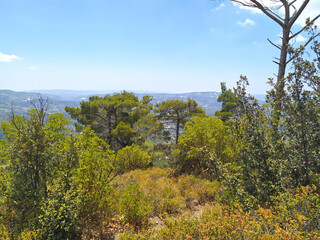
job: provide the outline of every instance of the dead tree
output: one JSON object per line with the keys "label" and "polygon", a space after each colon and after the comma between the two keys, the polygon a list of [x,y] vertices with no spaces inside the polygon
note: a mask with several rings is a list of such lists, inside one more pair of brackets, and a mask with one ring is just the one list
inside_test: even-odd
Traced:
{"label": "dead tree", "polygon": [[[273,6],[267,6],[264,0],[229,0],[231,1],[245,7],[254,8],[258,9],[275,22],[280,25],[282,29],[281,44],[275,44],[269,38],[268,40],[271,44],[280,50],[280,58],[275,58],[274,62],[278,65],[278,72],[276,76],[277,81],[275,87],[276,93],[276,97],[279,103],[280,104],[284,89],[284,79],[286,70],[286,66],[294,59],[295,56],[288,58],[288,54],[290,47],[290,41],[294,40],[297,36],[305,30],[312,26],[315,21],[320,17],[320,14],[315,17],[311,20],[307,21],[305,25],[298,31],[294,33],[291,32],[292,27],[306,7],[309,4],[310,0],[304,0],[302,4],[298,7],[296,6],[297,0],[270,0]],[[305,48],[315,37],[319,36],[319,32],[317,35],[314,35],[308,39],[304,45]],[[278,13],[280,9],[283,10],[283,14]],[[281,111],[281,105],[277,107]]]}

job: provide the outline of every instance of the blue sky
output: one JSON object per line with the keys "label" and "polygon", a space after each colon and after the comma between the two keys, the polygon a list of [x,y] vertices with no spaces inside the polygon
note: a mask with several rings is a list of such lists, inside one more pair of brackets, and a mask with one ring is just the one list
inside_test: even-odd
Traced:
{"label": "blue sky", "polygon": [[[264,15],[240,8],[229,1],[191,0],[0,0],[0,89],[8,89],[20,91],[42,89],[105,90],[118,90],[169,92],[220,91],[220,81],[227,82],[228,87],[233,87],[241,74],[248,76],[250,83],[250,92],[263,94],[268,87],[266,81],[278,70],[272,61],[274,56],[278,56],[279,52],[266,41],[267,37],[276,42],[282,29]],[[320,0],[311,0],[312,2],[301,19],[308,15],[312,16],[320,11]]]}

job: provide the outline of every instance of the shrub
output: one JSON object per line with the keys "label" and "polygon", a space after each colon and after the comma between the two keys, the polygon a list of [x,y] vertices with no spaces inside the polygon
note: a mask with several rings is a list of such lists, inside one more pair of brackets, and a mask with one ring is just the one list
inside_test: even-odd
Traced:
{"label": "shrub", "polygon": [[125,222],[126,222],[135,226],[136,227],[140,227],[146,224],[148,216],[152,212],[152,208],[151,205],[148,200],[143,191],[141,191],[139,185],[137,184],[133,184],[124,190],[120,203],[121,205],[121,213],[123,214]]}
{"label": "shrub", "polygon": [[120,172],[118,173],[123,173],[127,171],[138,169],[141,169],[146,167],[150,164],[151,160],[151,156],[145,151],[143,149],[136,145],[131,145],[133,146],[128,146],[121,149],[117,152],[116,159],[116,169]]}
{"label": "shrub", "polygon": [[6,228],[3,224],[0,224],[0,240],[9,240],[9,234]]}
{"label": "shrub", "polygon": [[179,218],[168,217],[164,222],[163,227],[142,232],[138,234],[132,234],[129,238],[126,232],[119,239],[155,239],[159,240],[170,239],[271,239],[320,239],[319,220],[319,214],[320,210],[319,197],[314,187],[303,187],[294,191],[288,191],[276,199],[277,205],[273,207],[265,208],[259,207],[254,211],[245,211],[239,205],[229,206],[217,204],[211,205],[204,208],[202,215],[198,218],[188,215],[184,215]]}
{"label": "shrub", "polygon": [[218,182],[213,182],[211,181],[198,178],[192,175],[183,175],[178,178],[178,187],[180,191],[182,196],[187,200],[185,201],[191,201],[195,199],[196,199],[200,202],[198,203],[205,203],[205,202],[217,200],[218,196],[218,192],[221,188]]}
{"label": "shrub", "polygon": [[185,126],[186,132],[180,136],[177,148],[173,153],[176,163],[177,169],[179,173],[191,173],[205,176],[210,179],[219,179],[223,178],[227,171],[227,165],[231,162],[234,152],[234,144],[232,142],[228,132],[228,127],[219,119],[215,117],[196,117],[191,121],[187,122]]}
{"label": "shrub", "polygon": [[170,169],[153,168],[145,170],[136,170],[117,177],[112,185],[120,192],[121,192],[132,184],[139,184],[140,188],[148,198],[149,201],[153,209],[155,214],[161,214],[165,212],[170,214],[176,212],[180,209],[184,209],[185,207],[190,205],[189,203],[194,200],[202,204],[208,201],[212,201],[216,199],[220,188],[218,183],[205,180],[189,175],[183,175],[176,178],[171,177],[172,173]]}
{"label": "shrub", "polygon": [[24,229],[21,233],[19,237],[18,236],[18,240],[38,240],[42,239],[40,234],[35,231],[27,229]]}
{"label": "shrub", "polygon": [[275,208],[277,214],[284,226],[289,225],[293,222],[296,222],[300,229],[304,231],[309,232],[319,231],[320,227],[320,198],[316,190],[317,190],[315,186],[308,186],[304,187],[298,188],[293,191],[288,191],[282,194],[276,198],[277,204]]}
{"label": "shrub", "polygon": [[67,239],[77,239],[80,237],[80,233],[79,229],[80,223],[78,207],[78,204],[75,192],[68,191],[67,193],[63,193],[59,191],[55,190],[51,196],[45,202],[42,207],[42,214],[39,218],[39,222],[42,239],[54,239],[58,240]]}

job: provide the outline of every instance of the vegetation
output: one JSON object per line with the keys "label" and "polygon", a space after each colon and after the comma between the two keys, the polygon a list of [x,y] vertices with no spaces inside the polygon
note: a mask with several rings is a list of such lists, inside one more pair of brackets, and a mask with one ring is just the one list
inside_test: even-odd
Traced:
{"label": "vegetation", "polygon": [[185,125],[185,133],[180,137],[177,148],[173,153],[177,170],[182,173],[186,173],[200,175],[204,176],[209,179],[222,179],[226,173],[228,166],[231,162],[233,155],[237,150],[233,148],[237,144],[231,140],[228,127],[219,119],[215,117],[196,117]]}
{"label": "vegetation", "polygon": [[138,141],[142,141],[154,131],[161,126],[154,121],[155,115],[151,114],[152,106],[151,102],[152,97],[148,96],[144,96],[140,102],[138,99],[133,93],[124,92],[113,95],[107,95],[103,98],[94,96],[89,98],[87,102],[83,101],[80,103],[80,107],[76,108],[70,107],[66,107],[65,109],[73,119],[77,120],[76,129],[80,131],[86,126],[90,125],[99,137],[105,140],[110,145],[112,149],[119,149],[130,145]]}
{"label": "vegetation", "polygon": [[[305,58],[306,50],[302,47],[290,53],[294,57],[292,70],[283,81],[284,90],[281,99],[282,111],[278,110],[279,100],[276,85],[270,80],[273,89],[267,93],[266,103],[261,104],[245,91],[249,81],[242,75],[233,91],[222,84],[222,93],[219,99],[222,103],[222,107],[215,117],[206,116],[194,100],[183,101],[166,100],[157,104],[154,110],[149,95],[140,100],[132,93],[124,92],[103,97],[92,97],[78,108],[69,107],[65,108],[75,120],[78,133],[72,133],[68,127],[69,121],[62,113],[48,114],[46,102],[41,99],[26,116],[11,115],[10,121],[3,123],[2,128],[6,138],[0,141],[0,239],[104,239],[110,237],[121,239],[320,239],[320,161],[319,157],[320,147],[320,44],[315,37],[309,55],[314,56],[311,60]],[[163,126],[168,122],[175,125],[175,142],[170,141],[170,132],[163,132]],[[179,138],[181,127],[184,131]]]}
{"label": "vegetation", "polygon": [[[277,80],[274,87],[276,91],[277,106],[277,110],[280,111],[282,110],[281,103],[281,99],[284,94],[284,80],[287,66],[297,57],[295,56],[289,56],[289,54],[293,48],[292,44],[299,35],[302,32],[313,27],[314,23],[320,16],[320,13],[311,20],[308,18],[304,26],[303,25],[300,30],[296,31],[295,32],[293,27],[295,23],[308,4],[309,4],[310,0],[305,0],[301,2],[301,5],[296,6],[296,0],[274,0],[271,2],[269,4],[261,0],[229,0],[242,6],[256,9],[260,11],[270,19],[274,22],[281,27],[282,31],[281,36],[281,43],[273,43],[269,38],[268,40],[273,46],[280,50],[280,56],[273,61],[278,67],[278,72],[276,76]],[[318,34],[311,35],[298,52],[306,47],[314,39],[320,35],[320,33],[316,33]],[[285,13],[279,14],[279,8]]]}
{"label": "vegetation", "polygon": [[190,99],[189,98],[187,102],[186,102],[179,100],[167,100],[156,104],[156,107],[155,112],[159,113],[159,118],[162,120],[166,120],[171,121],[176,125],[175,127],[176,133],[175,140],[176,138],[176,143],[178,143],[179,134],[181,126],[193,116],[198,115],[202,115],[204,114],[204,110],[200,107],[198,107],[198,105],[196,101]]}

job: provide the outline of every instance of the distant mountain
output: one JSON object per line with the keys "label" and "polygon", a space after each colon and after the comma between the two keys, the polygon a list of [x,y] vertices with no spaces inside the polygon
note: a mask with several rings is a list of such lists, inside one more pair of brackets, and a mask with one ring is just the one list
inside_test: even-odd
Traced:
{"label": "distant mountain", "polygon": [[[169,99],[177,99],[186,100],[189,98],[196,100],[201,107],[205,109],[208,115],[214,115],[215,111],[221,108],[221,103],[217,103],[217,99],[220,93],[218,92],[203,92],[181,93],[174,94],[170,93],[143,92],[135,92],[133,93],[140,98],[141,100],[143,96],[148,95],[153,96],[153,104]],[[88,100],[90,96],[104,96],[107,94],[113,94],[117,92],[113,91],[80,91],[74,90],[76,91],[70,90],[39,90],[38,93],[52,95],[57,96],[64,100],[68,101],[72,101],[79,102]]]}
{"label": "distant mountain", "polygon": [[[168,99],[178,99],[186,101],[189,98],[193,99],[198,102],[199,106],[200,106],[205,110],[207,114],[213,116],[216,110],[219,110],[221,107],[221,103],[218,102],[217,99],[220,94],[219,92],[193,92],[191,93],[170,94],[166,93],[157,93],[149,94],[154,97],[153,98],[153,102],[154,104]],[[145,95],[146,94],[135,94],[139,97],[141,97]]]}
{"label": "distant mountain", "polygon": [[88,98],[89,96],[93,96],[111,94],[115,93],[117,91],[100,91],[82,90],[32,90],[28,92],[45,94],[46,95],[51,95],[60,97],[62,99],[70,101],[81,101],[83,97],[84,98]]}
{"label": "distant mountain", "polygon": [[62,98],[58,96],[50,94],[37,93],[31,92],[17,92],[9,90],[0,90],[0,122],[8,120],[10,115],[11,115],[12,111],[18,115],[26,115],[27,111],[32,108],[31,100],[37,100],[39,96],[49,100],[49,113],[53,113],[60,112],[67,115],[67,114],[64,110],[64,106],[76,106],[80,105],[74,101],[69,101]]}
{"label": "distant mountain", "polygon": [[[69,117],[67,113],[64,110],[65,106],[78,107],[81,101],[85,101],[89,99],[90,96],[104,96],[107,94],[113,94],[117,92],[113,91],[87,91],[65,90],[44,90],[24,92],[17,92],[9,90],[0,90],[0,123],[9,120],[9,117],[13,110],[16,115],[26,115],[28,110],[32,108],[31,100],[36,100],[40,94],[44,99],[48,99],[50,104],[49,113],[53,113],[60,112]],[[169,99],[175,99],[186,100],[189,98],[196,100],[201,107],[205,110],[207,114],[213,116],[216,110],[221,109],[221,103],[217,102],[217,99],[220,93],[218,92],[202,92],[180,93],[175,94],[169,93],[141,92],[134,92],[137,97],[141,100],[143,96],[148,95],[153,96],[153,104]],[[261,102],[263,102],[265,95],[254,95]],[[0,133],[0,139],[1,137],[1,131]]]}

